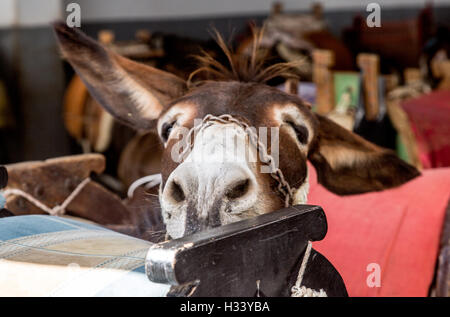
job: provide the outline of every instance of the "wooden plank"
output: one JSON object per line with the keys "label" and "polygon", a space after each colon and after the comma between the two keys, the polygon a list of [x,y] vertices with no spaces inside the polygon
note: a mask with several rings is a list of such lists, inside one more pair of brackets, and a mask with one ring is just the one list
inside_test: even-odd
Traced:
{"label": "wooden plank", "polygon": [[9,210],[5,209],[0,209],[0,218],[2,218],[14,216],[14,214],[12,214]]}
{"label": "wooden plank", "polygon": [[326,50],[314,50],[312,54],[313,60],[313,80],[316,86],[316,111],[320,114],[325,115],[334,109],[334,94],[333,77],[332,72],[330,68],[334,65],[334,55],[332,51]]}
{"label": "wooden plank", "polygon": [[282,2],[277,1],[272,3],[271,12],[270,11],[271,16],[282,14],[284,10],[284,6]]}
{"label": "wooden plank", "polygon": [[449,90],[450,88],[450,60],[446,59],[444,59],[441,57],[434,57],[432,61],[431,62],[431,68],[433,76],[439,79],[441,80],[436,88],[438,90]]}
{"label": "wooden plank", "polygon": [[407,85],[422,81],[422,79],[421,70],[418,68],[406,68],[404,71],[404,76],[405,84]]}
{"label": "wooden plank", "polygon": [[446,214],[441,237],[439,256],[438,261],[438,265],[436,275],[436,296],[441,297],[450,297],[450,200],[447,205]]}
{"label": "wooden plank", "polygon": [[115,35],[113,31],[111,30],[107,30],[103,29],[105,30],[100,30],[98,33],[98,38],[99,42],[105,45],[109,45],[114,43],[115,39]]}
{"label": "wooden plank", "polygon": [[437,88],[439,90],[450,90],[450,60],[446,60],[439,63],[441,69],[442,79]]}
{"label": "wooden plank", "polygon": [[79,142],[84,138],[84,133],[83,129],[84,125],[84,114],[86,101],[88,97],[88,92],[86,87],[78,75],[74,75],[67,88],[64,95],[63,108],[63,119],[65,127],[69,134],[69,135],[73,137]]}
{"label": "wooden plank", "polygon": [[289,78],[291,79],[287,79],[285,83],[285,90],[286,92],[294,95],[298,95],[298,90],[299,80],[294,78]]}
{"label": "wooden plank", "polygon": [[0,166],[0,189],[2,189],[7,186],[8,180],[8,174],[6,168],[4,166]]}
{"label": "wooden plank", "polygon": [[[7,189],[20,189],[47,206],[52,208],[63,203],[80,183],[94,173],[100,174],[105,169],[105,158],[99,154],[86,154],[52,159],[41,161],[19,163],[6,166],[9,176]],[[68,206],[67,214],[88,219],[100,224],[126,224],[132,222],[132,215],[119,198],[95,182],[90,181]],[[17,196],[7,198],[7,207],[14,215],[35,214],[45,214],[45,212],[24,198]]]}
{"label": "wooden plank", "polygon": [[440,250],[438,261],[439,260],[438,264],[438,268],[436,278],[437,279],[436,284],[436,297],[450,297],[450,247],[448,245]]}
{"label": "wooden plank", "polygon": [[397,74],[388,74],[386,75],[382,75],[384,79],[385,83],[386,93],[388,93],[399,86],[399,78]]}
{"label": "wooden plank", "polygon": [[[6,168],[2,166],[0,166],[0,190],[6,187],[6,186],[8,182],[8,174]],[[0,204],[0,218],[8,217],[13,215],[9,210],[2,208],[1,203]],[[1,196],[0,198],[1,200]]]}
{"label": "wooden plank", "polygon": [[[151,281],[174,285],[170,295],[179,296],[254,296],[257,291],[257,280],[260,293],[269,296],[290,296],[290,290],[296,279],[301,261],[308,242],[324,239],[327,229],[326,218],[322,209],[318,206],[298,205],[250,219],[215,228],[189,236],[155,245],[149,251],[146,261],[146,271]],[[314,251],[310,259],[316,259],[317,266],[307,268],[310,277],[305,276],[305,286],[313,285],[317,290],[321,288],[328,292],[329,296],[346,296],[345,286],[336,270],[322,257]],[[319,271],[320,277],[314,273]]]}
{"label": "wooden plank", "polygon": [[363,75],[363,88],[364,96],[365,116],[368,121],[374,120],[378,117],[379,109],[379,89],[378,85],[379,69],[379,59],[378,55],[374,54],[360,53],[357,57],[357,63],[362,71]]}
{"label": "wooden plank", "polygon": [[312,13],[317,20],[323,20],[323,5],[321,3],[317,2],[316,2],[312,4]]}

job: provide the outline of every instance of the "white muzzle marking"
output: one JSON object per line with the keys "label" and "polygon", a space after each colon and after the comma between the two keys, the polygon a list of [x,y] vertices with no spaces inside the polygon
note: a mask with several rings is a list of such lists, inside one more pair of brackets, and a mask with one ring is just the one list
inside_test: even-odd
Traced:
{"label": "white muzzle marking", "polygon": [[[196,210],[196,216],[201,221],[205,221],[210,217],[213,209],[222,224],[240,220],[239,214],[253,207],[257,203],[258,188],[255,176],[256,166],[256,152],[249,144],[246,132],[240,127],[234,124],[213,124],[199,131],[195,137],[194,144],[190,152],[183,162],[171,173],[161,194],[161,204],[163,212],[163,218],[170,236],[176,238],[184,235],[188,209],[190,207]],[[184,199],[180,199],[180,193],[175,197],[172,187],[175,183],[178,191],[182,191]],[[233,194],[229,193],[236,189],[240,190]]]}

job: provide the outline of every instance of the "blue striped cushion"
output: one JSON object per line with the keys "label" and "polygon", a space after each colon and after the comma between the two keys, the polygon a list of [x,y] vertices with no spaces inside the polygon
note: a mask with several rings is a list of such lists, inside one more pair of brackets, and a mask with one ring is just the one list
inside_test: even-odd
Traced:
{"label": "blue striped cushion", "polygon": [[19,216],[0,219],[0,278],[0,296],[165,296],[170,286],[150,282],[145,273],[144,262],[147,251],[152,243],[114,232],[96,225],[65,218],[42,215],[32,215],[28,216]]}

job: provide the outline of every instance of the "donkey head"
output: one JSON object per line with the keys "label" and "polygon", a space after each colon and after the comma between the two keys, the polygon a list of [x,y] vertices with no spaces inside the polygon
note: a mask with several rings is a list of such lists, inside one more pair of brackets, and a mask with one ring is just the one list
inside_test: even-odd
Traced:
{"label": "donkey head", "polygon": [[[290,185],[292,203],[305,203],[308,190],[307,159],[316,167],[319,182],[331,191],[342,195],[381,190],[399,185],[419,175],[417,170],[400,160],[390,151],[379,147],[346,130],[324,117],[314,114],[308,105],[295,95],[283,92],[264,83],[270,78],[287,74],[288,65],[283,64],[263,68],[254,55],[243,63],[229,52],[223,42],[219,41],[229,59],[229,67],[222,66],[208,55],[200,59],[204,67],[200,69],[216,80],[205,81],[191,88],[186,81],[168,73],[129,60],[117,55],[77,30],[58,24],[55,28],[63,56],[69,61],[88,88],[93,97],[118,120],[138,129],[148,130],[156,129],[165,148],[163,157],[162,180],[159,194],[163,217],[169,235],[174,239],[209,227],[213,227],[280,209],[285,205],[287,190],[280,190],[280,183]],[[262,149],[251,145],[251,135],[245,127],[266,128],[268,139]],[[263,171],[266,161],[257,154],[257,150],[267,151],[276,162],[283,181],[269,173]],[[199,126],[193,134],[196,119],[202,119],[209,115],[217,117],[225,114],[231,115],[233,120],[210,120]],[[189,152],[181,159],[175,159],[182,152],[181,139],[187,141]],[[236,144],[248,145],[246,155],[236,155]],[[253,154],[256,160],[247,159]],[[273,157],[278,148],[278,156]]]}

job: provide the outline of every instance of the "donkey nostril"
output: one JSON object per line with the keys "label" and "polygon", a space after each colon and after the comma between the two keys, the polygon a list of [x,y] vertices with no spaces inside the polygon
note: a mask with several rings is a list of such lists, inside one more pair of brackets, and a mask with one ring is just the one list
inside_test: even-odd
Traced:
{"label": "donkey nostril", "polygon": [[249,190],[250,185],[250,181],[249,179],[245,179],[238,182],[232,187],[232,189],[227,192],[226,196],[230,199],[236,199],[241,197],[245,195]]}
{"label": "donkey nostril", "polygon": [[177,182],[173,181],[171,187],[171,195],[173,199],[177,202],[181,202],[185,200],[185,196],[184,192],[182,188]]}

